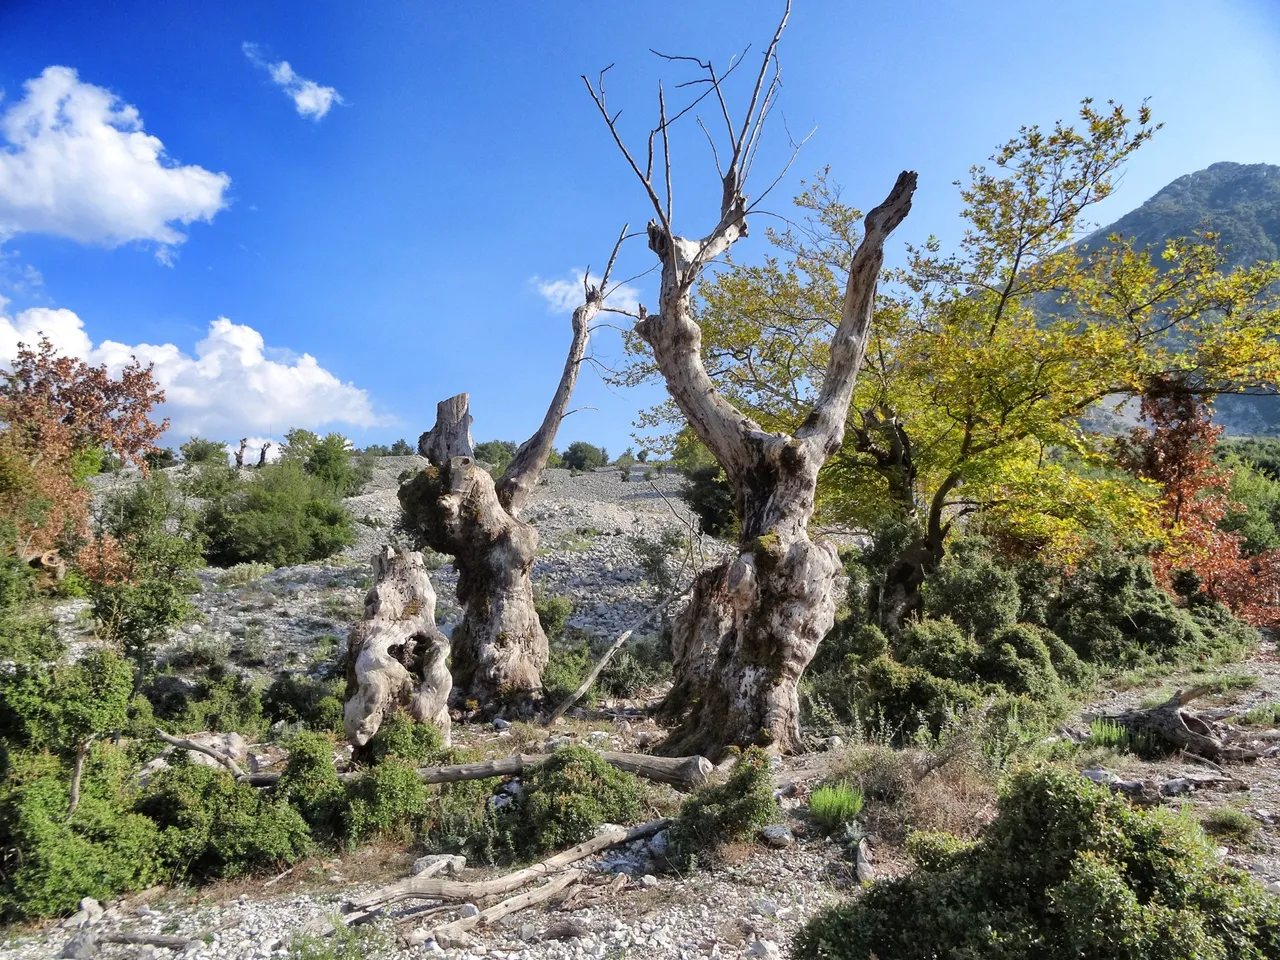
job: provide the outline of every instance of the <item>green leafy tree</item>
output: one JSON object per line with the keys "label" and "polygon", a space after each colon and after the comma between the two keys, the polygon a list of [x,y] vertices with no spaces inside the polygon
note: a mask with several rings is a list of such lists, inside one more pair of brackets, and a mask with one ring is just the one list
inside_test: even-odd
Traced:
{"label": "green leafy tree", "polygon": [[568,446],[563,455],[564,465],[570,469],[582,471],[590,471],[608,465],[609,461],[608,455],[605,449],[583,441],[575,441]]}
{"label": "green leafy tree", "polygon": [[356,457],[349,439],[337,433],[330,433],[322,438],[308,430],[294,429],[286,433],[286,442],[281,452],[281,463],[298,463],[307,474],[315,477],[341,498],[357,494],[372,476],[372,464],[369,457]]}
{"label": "green leafy tree", "polygon": [[475,458],[481,462],[489,466],[494,476],[500,476],[514,457],[517,451],[517,444],[512,441],[493,440],[476,444],[474,450]]}
{"label": "green leafy tree", "polygon": [[239,480],[231,491],[206,505],[198,524],[207,541],[206,558],[215,565],[225,567],[239,563],[260,562],[282,566],[325,559],[355,541],[352,518],[336,497],[332,487],[306,471],[297,461],[287,460],[258,470],[254,481]]}
{"label": "green leafy tree", "polygon": [[187,441],[180,445],[179,450],[184,462],[191,465],[211,463],[217,463],[225,465],[228,461],[228,452],[226,443],[193,436]]}

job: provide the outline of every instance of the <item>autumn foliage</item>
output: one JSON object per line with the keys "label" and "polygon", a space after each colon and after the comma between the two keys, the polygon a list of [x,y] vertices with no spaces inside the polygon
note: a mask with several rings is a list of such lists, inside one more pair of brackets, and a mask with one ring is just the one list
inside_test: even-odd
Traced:
{"label": "autumn foliage", "polygon": [[1218,525],[1234,508],[1229,496],[1232,470],[1213,460],[1213,452],[1223,429],[1212,424],[1210,407],[1203,397],[1176,380],[1157,380],[1142,398],[1142,414],[1152,427],[1135,429],[1120,451],[1120,463],[1135,474],[1159,484],[1162,491],[1162,517],[1167,539],[1152,556],[1153,567],[1163,585],[1193,600],[1202,597],[1221,602],[1245,620],[1259,626],[1280,626],[1280,551],[1272,550],[1252,556],[1244,549],[1244,536]]}
{"label": "autumn foliage", "polygon": [[26,557],[57,549],[66,552],[80,548],[89,539],[89,492],[83,485],[84,478],[96,471],[104,452],[144,466],[143,458],[169,424],[152,422],[149,415],[154,406],[164,400],[150,368],[133,361],[114,377],[105,365],[95,367],[73,357],[59,356],[46,338],[36,347],[21,345],[11,369],[0,373],[0,518],[14,542],[0,547]]}

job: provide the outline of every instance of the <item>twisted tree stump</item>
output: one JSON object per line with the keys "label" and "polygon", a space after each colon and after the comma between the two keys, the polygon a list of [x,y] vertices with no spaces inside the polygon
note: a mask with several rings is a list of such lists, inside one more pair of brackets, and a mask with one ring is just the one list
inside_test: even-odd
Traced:
{"label": "twisted tree stump", "polygon": [[347,650],[347,686],[344,722],[347,739],[360,751],[374,735],[389,712],[403,708],[415,721],[434,724],[440,728],[447,744],[450,739],[450,720],[447,703],[453,683],[447,665],[450,643],[435,625],[436,597],[420,553],[386,547],[373,557],[374,582],[366,597],[364,619],[353,628]]}

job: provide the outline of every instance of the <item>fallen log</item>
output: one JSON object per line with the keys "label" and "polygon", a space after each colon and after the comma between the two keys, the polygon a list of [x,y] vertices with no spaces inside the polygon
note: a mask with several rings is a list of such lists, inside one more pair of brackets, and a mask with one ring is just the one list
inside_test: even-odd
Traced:
{"label": "fallen log", "polygon": [[[157,728],[154,734],[160,739],[170,745],[206,755],[228,769],[237,780],[253,783],[253,776],[245,773],[231,757],[210,747],[188,740],[172,736]],[[279,774],[273,774],[272,784],[279,778]]]}
{"label": "fallen log", "polygon": [[423,928],[410,934],[405,938],[407,943],[412,946],[435,940],[437,944],[443,946],[453,942],[468,931],[494,922],[510,914],[547,901],[556,894],[581,881],[586,876],[582,870],[574,869],[549,879],[545,884],[529,892],[512,897],[469,917],[464,917],[435,928]]}
{"label": "fallen log", "polygon": [[[715,769],[707,758],[697,756],[672,758],[610,751],[599,751],[601,757],[610,765],[652,781],[666,783],[686,792],[704,785]],[[423,783],[437,784],[505,776],[518,776],[547,762],[553,754],[518,754],[513,756],[482,762],[419,768],[417,772]],[[236,777],[254,786],[272,786],[281,778],[279,772],[240,774]],[[339,779],[348,782],[360,777],[361,770],[339,773]]]}
{"label": "fallen log", "polygon": [[362,899],[349,902],[348,911],[342,919],[349,924],[376,910],[381,910],[395,903],[410,899],[437,899],[463,902],[479,900],[512,892],[539,878],[545,877],[610,847],[655,835],[671,823],[670,819],[662,818],[631,828],[613,827],[582,843],[540,862],[502,876],[482,881],[461,881],[432,877],[410,877],[380,889]]}
{"label": "fallen log", "polygon": [[1179,750],[1215,761],[1228,760],[1254,760],[1264,755],[1265,751],[1229,744],[1210,720],[1184,708],[1190,702],[1213,691],[1211,687],[1199,686],[1186,691],[1178,690],[1170,699],[1159,705],[1148,709],[1130,710],[1107,719],[1135,733],[1143,734],[1168,744]]}

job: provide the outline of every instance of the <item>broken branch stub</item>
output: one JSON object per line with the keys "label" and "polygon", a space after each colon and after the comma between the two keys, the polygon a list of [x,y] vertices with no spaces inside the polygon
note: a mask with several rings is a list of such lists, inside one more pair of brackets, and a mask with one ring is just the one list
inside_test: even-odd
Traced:
{"label": "broken branch stub", "polygon": [[352,630],[347,653],[347,690],[343,722],[348,740],[358,749],[365,746],[390,712],[401,709],[418,722],[435,724],[449,743],[450,721],[447,704],[453,683],[447,665],[449,642],[435,625],[436,597],[420,553],[386,547],[372,558],[374,582],[366,596],[364,618]]}
{"label": "broken branch stub", "polygon": [[474,449],[470,429],[473,419],[469,413],[469,394],[461,393],[438,403],[436,424],[431,429],[420,436],[418,444],[419,453],[436,467],[441,467],[454,457],[474,457]]}

